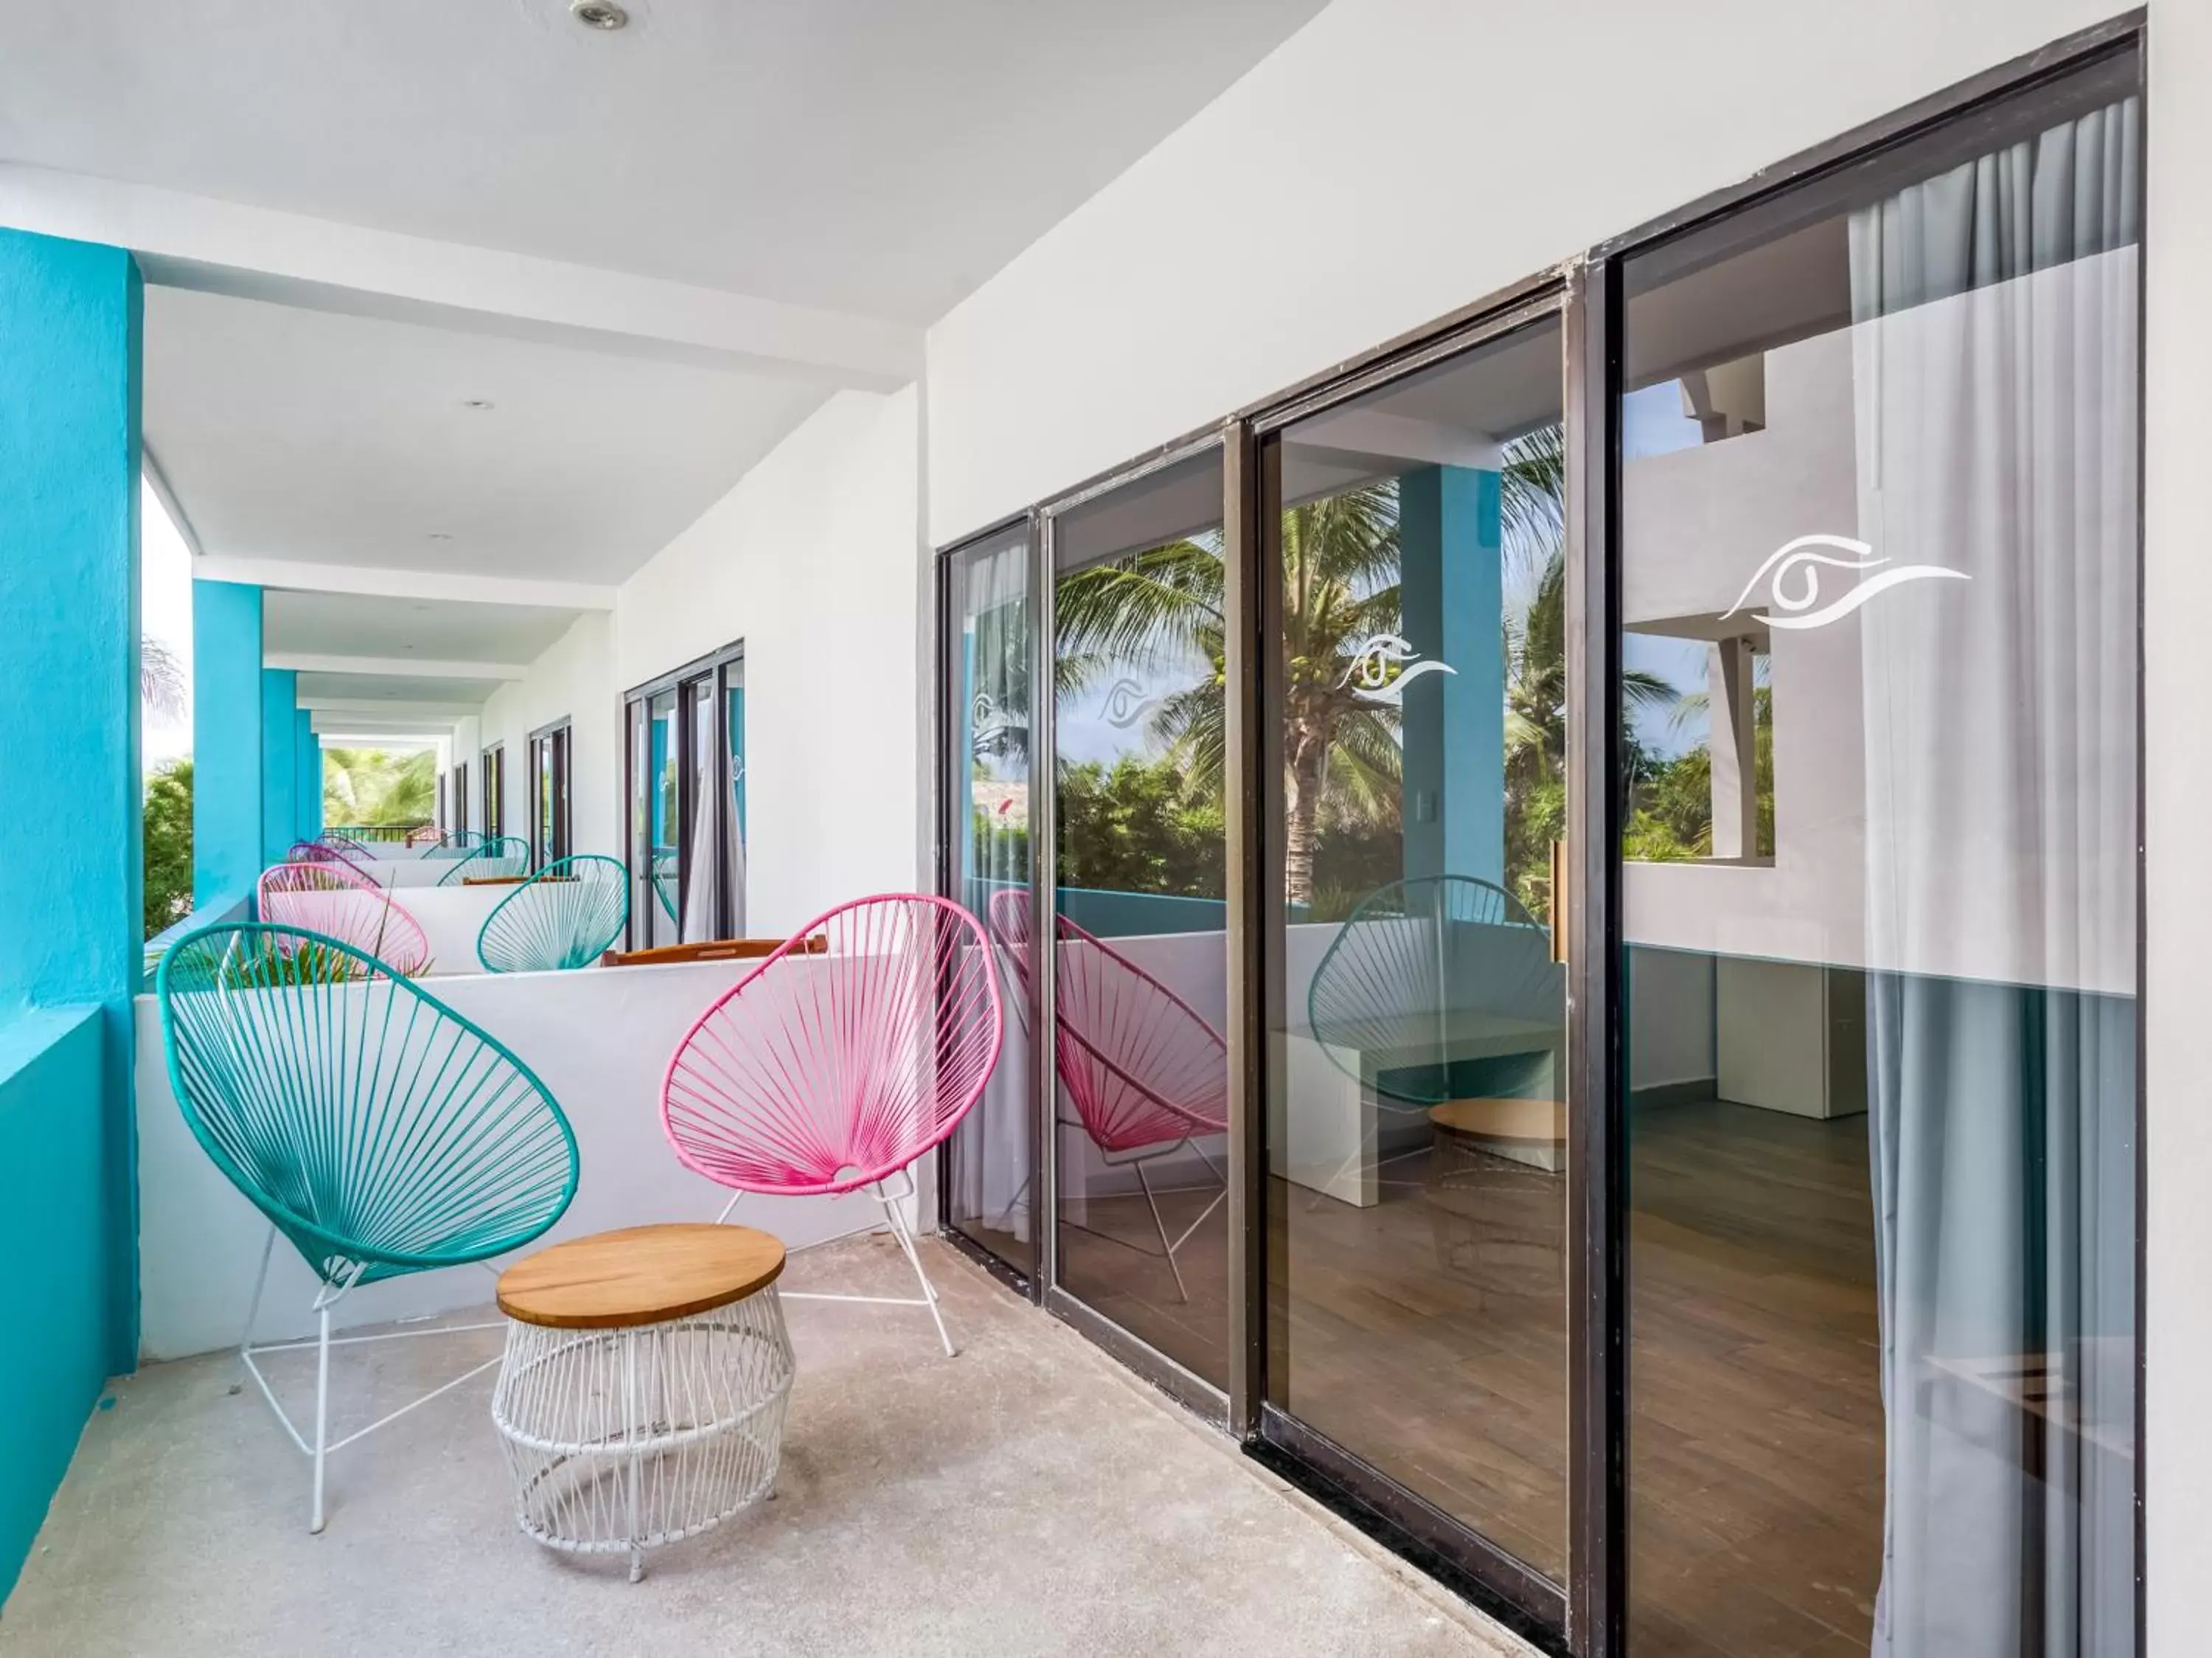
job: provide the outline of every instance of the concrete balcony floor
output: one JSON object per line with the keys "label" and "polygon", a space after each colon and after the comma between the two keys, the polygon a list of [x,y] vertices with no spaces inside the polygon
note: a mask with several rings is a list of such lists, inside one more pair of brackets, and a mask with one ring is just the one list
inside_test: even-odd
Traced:
{"label": "concrete balcony floor", "polygon": [[[643,1582],[629,1586],[622,1560],[557,1557],[516,1532],[489,1411],[487,1375],[333,1458],[327,1533],[307,1533],[307,1470],[229,1354],[155,1366],[115,1386],[112,1407],[95,1411],[0,1627],[0,1653],[51,1655],[1522,1655],[1528,1649],[1250,1462],[1064,1326],[1016,1300],[940,1243],[925,1245],[963,1352],[945,1360],[921,1312],[796,1301],[786,1308],[799,1362],[776,1497],[702,1538],[655,1551]],[[498,1350],[496,1332],[343,1350],[333,1364],[332,1422],[355,1423]],[[786,1279],[792,1287],[907,1294],[894,1245],[879,1234],[796,1253]],[[313,1354],[273,1360],[279,1394],[313,1411]]]}

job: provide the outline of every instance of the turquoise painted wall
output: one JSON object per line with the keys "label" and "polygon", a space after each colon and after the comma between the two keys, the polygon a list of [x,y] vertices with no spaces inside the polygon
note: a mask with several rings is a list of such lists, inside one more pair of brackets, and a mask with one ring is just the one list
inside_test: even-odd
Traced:
{"label": "turquoise painted wall", "polygon": [[1454,466],[1427,466],[1408,472],[1399,480],[1403,637],[1423,660],[1442,661],[1455,672],[1425,674],[1407,686],[1402,698],[1403,765],[1401,795],[1405,874],[1410,878],[1454,873],[1500,882],[1504,869],[1504,704],[1505,680],[1502,625],[1502,496],[1498,472]]}
{"label": "turquoise painted wall", "polygon": [[312,725],[312,713],[299,708],[294,716],[295,803],[296,820],[295,839],[312,840],[322,832],[323,822],[320,748]]}
{"label": "turquoise painted wall", "polygon": [[194,893],[196,907],[251,889],[264,865],[262,808],[262,700],[263,595],[258,586],[196,580],[193,583],[194,814]]}
{"label": "turquoise painted wall", "polygon": [[293,670],[262,669],[261,677],[262,796],[262,867],[282,861],[299,835],[296,702],[296,674]]}
{"label": "turquoise painted wall", "polygon": [[11,1588],[108,1374],[129,1367],[113,1363],[100,1309],[109,1295],[103,1216],[107,1201],[101,1106],[105,1095],[104,1009],[88,1006],[68,1010],[33,1010],[0,1025],[0,1250],[9,1268],[0,1278],[0,1319],[13,1334],[0,1352],[0,1598]]}
{"label": "turquoise painted wall", "polygon": [[118,249],[0,230],[0,733],[4,733],[7,811],[0,815],[0,865],[18,877],[0,882],[0,1245],[10,1266],[0,1300],[9,1333],[0,1374],[0,1586],[10,1585],[106,1375],[130,1368],[136,1343],[136,1206],[132,1151],[131,997],[139,984],[141,950],[138,504],[142,290],[133,260]]}

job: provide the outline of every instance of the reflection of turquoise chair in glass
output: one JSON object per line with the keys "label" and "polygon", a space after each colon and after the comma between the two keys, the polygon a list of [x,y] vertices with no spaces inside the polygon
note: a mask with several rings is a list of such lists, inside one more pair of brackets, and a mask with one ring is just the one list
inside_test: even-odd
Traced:
{"label": "reflection of turquoise chair in glass", "polygon": [[651,857],[651,884],[662,910],[672,923],[678,920],[676,900],[679,882],[679,864],[678,854],[673,848],[655,848]]}
{"label": "reflection of turquoise chair in glass", "polygon": [[1557,1085],[1548,1068],[1564,1039],[1564,977],[1551,956],[1549,934],[1507,890],[1477,877],[1448,875],[1393,882],[1360,900],[1315,970],[1308,998],[1310,1029],[1336,1065],[1374,1093],[1383,1107],[1420,1112],[1456,1098],[1526,1096],[1531,1088]]}
{"label": "reflection of turquoise chair in glass", "polygon": [[629,918],[628,877],[621,863],[611,857],[586,854],[556,861],[516,888],[492,911],[480,931],[476,951],[483,967],[492,972],[565,970],[589,966],[621,937]]}
{"label": "reflection of turquoise chair in glass", "polygon": [[456,858],[466,856],[482,845],[484,838],[477,831],[455,830],[434,834],[422,844],[418,856],[424,859]]}
{"label": "reflection of turquoise chair in glass", "polygon": [[476,847],[460,855],[451,869],[440,877],[437,886],[460,885],[472,879],[505,879],[528,874],[531,855],[528,843],[516,837],[499,837],[483,839]]}
{"label": "reflection of turquoise chair in glass", "polygon": [[[165,955],[156,981],[171,1086],[188,1127],[217,1168],[271,1223],[240,1350],[249,1372],[295,1443],[314,1464],[311,1531],[322,1530],[325,1456],[394,1419],[412,1404],[333,1442],[327,1432],[331,1308],[361,1283],[486,1260],[531,1243],[562,1217],[576,1189],[578,1166],[574,1132],[545,1088],[504,1045],[380,961],[334,938],[293,928],[240,924],[210,927],[185,937]],[[281,1231],[317,1277],[318,1339],[254,1347],[252,1338],[276,1237]],[[262,1353],[313,1345],[318,1351],[316,1412],[310,1442],[282,1408],[256,1360]],[[496,1362],[496,1358],[435,1390],[439,1393]]]}

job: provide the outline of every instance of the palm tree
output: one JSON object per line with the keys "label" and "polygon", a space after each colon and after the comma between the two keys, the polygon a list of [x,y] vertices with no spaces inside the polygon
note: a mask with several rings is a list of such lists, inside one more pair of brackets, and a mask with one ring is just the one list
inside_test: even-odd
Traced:
{"label": "palm tree", "polygon": [[[1342,804],[1375,813],[1395,812],[1401,766],[1396,708],[1361,698],[1352,685],[1351,670],[1370,637],[1397,631],[1400,620],[1398,507],[1395,482],[1379,482],[1291,509],[1282,517],[1284,704],[1281,712],[1285,785],[1285,891],[1290,903],[1304,905],[1312,899],[1315,833],[1323,789],[1333,789]],[[1153,733],[1167,742],[1195,800],[1218,801],[1221,795],[1225,734],[1224,568],[1218,535],[1182,539],[1082,571],[1061,582],[1056,596],[1060,652],[1086,661],[1170,667],[1201,657],[1211,669],[1202,680],[1165,696],[1151,718]]]}
{"label": "palm tree", "polygon": [[333,824],[416,825],[430,821],[434,795],[435,755],[428,750],[400,754],[374,749],[330,748],[324,751],[324,785],[326,818]]}
{"label": "palm tree", "polygon": [[155,713],[168,717],[179,717],[187,710],[189,698],[183,667],[175,653],[161,640],[142,634],[140,667],[141,703]]}

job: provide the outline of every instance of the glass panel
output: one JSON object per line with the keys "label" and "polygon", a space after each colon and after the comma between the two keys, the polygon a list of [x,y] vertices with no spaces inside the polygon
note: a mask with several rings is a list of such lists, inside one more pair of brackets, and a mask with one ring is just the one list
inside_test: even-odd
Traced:
{"label": "glass panel", "polygon": [[1198,1375],[1226,1386],[1228,1324],[1224,1167],[1226,1119],[1224,835],[1222,783],[1224,562],[1221,457],[1216,449],[1127,485],[1056,520],[1054,533],[1057,633],[1054,653],[1056,814],[1059,1279],[1072,1294]]}
{"label": "glass panel", "polygon": [[1004,1048],[986,1092],[949,1143],[946,1210],[952,1226],[1025,1274],[1035,1271],[1036,1252],[1031,1183],[1033,1143],[1029,1039],[1030,1013],[1025,955],[1031,875],[1030,825],[1031,625],[1027,535],[1020,533],[952,555],[949,561],[947,697],[953,726],[944,784],[950,808],[952,896],[979,919],[992,939],[1006,1014]]}
{"label": "glass panel", "polygon": [[2137,494],[2141,110],[2127,58],[1632,264],[1626,317],[1621,585],[1629,860],[1623,871],[1629,1168],[1631,1647],[1634,1655],[2076,1658],[2134,1652]]}
{"label": "glass panel", "polygon": [[727,840],[730,936],[746,937],[745,778],[744,701],[744,664],[741,658],[724,667],[725,716],[727,735],[729,804]]}
{"label": "glass panel", "polygon": [[724,861],[718,842],[720,812],[714,682],[712,674],[686,682],[681,690],[687,704],[688,766],[681,793],[688,820],[683,829],[683,908],[680,939],[694,943],[720,936],[720,901]]}
{"label": "glass panel", "polygon": [[570,728],[565,726],[551,735],[548,746],[551,757],[552,843],[556,856],[568,856],[573,852],[573,830],[570,771]]}
{"label": "glass panel", "polygon": [[677,698],[672,689],[652,697],[647,706],[647,737],[650,783],[648,832],[646,839],[650,942],[658,945],[680,942],[679,915],[681,808],[679,779],[680,749],[677,735]]}
{"label": "glass panel", "polygon": [[1279,451],[1279,688],[1268,715],[1283,764],[1283,984],[1270,1028],[1269,1399],[1537,1571],[1558,1580],[1567,1560],[1564,972],[1551,959],[1551,852],[1565,823],[1565,735],[1561,334],[1547,320],[1288,428]]}

